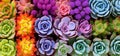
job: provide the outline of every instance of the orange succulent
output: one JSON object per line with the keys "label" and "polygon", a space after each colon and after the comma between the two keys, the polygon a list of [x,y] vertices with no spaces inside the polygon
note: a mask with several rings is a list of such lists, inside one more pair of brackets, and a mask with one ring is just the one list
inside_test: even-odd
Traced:
{"label": "orange succulent", "polygon": [[29,36],[33,35],[34,31],[33,28],[34,30],[33,26],[34,27],[35,18],[31,15],[29,15],[25,13],[26,14],[21,14],[17,17],[16,24],[16,32],[17,30],[16,36],[22,36],[29,35]]}
{"label": "orange succulent", "polygon": [[37,49],[35,47],[35,40],[32,36],[32,38],[28,36],[22,36],[22,38],[17,39],[17,47],[16,45],[17,51],[17,56],[35,56],[35,53]]}

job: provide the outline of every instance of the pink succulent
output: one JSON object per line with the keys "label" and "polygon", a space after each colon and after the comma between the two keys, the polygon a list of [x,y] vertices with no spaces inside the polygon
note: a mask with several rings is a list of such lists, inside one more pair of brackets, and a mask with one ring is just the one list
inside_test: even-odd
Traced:
{"label": "pink succulent", "polygon": [[20,1],[15,1],[17,2],[17,6],[16,6],[18,10],[18,13],[25,13],[23,12],[29,13],[31,9],[32,9],[34,5],[30,3],[30,0],[18,0]]}
{"label": "pink succulent", "polygon": [[60,39],[65,40],[69,40],[69,38],[75,37],[77,35],[77,31],[78,21],[74,20],[73,21],[70,17],[66,16],[66,17],[61,18],[63,19],[55,19],[54,26],[54,31],[56,35],[60,36]]}

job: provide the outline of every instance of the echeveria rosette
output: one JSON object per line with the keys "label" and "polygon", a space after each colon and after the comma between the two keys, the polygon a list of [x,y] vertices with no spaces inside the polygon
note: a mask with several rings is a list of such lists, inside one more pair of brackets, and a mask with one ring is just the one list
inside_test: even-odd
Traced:
{"label": "echeveria rosette", "polygon": [[53,54],[55,49],[55,43],[53,39],[47,38],[43,38],[40,40],[38,40],[36,45],[38,49],[41,54],[49,56]]}
{"label": "echeveria rosette", "polygon": [[120,35],[117,35],[119,36],[115,36],[112,40],[111,38],[110,49],[110,55],[113,56],[120,56]]}
{"label": "echeveria rosette", "polygon": [[74,52],[73,50],[72,56],[88,56],[88,55],[90,51],[90,46],[89,46],[91,43],[91,41],[82,36],[80,36],[75,40],[78,40],[73,43],[73,48]]}
{"label": "echeveria rosette", "polygon": [[15,17],[16,15],[15,2],[16,1],[8,2],[2,2],[4,1],[0,2],[0,21],[4,20],[5,19],[10,19]]}
{"label": "echeveria rosette", "polygon": [[113,21],[112,24],[112,28],[113,28],[115,32],[120,33],[120,17],[116,17]]}
{"label": "echeveria rosette", "polygon": [[49,16],[44,16],[40,18],[37,18],[35,22],[35,30],[38,34],[40,37],[46,37],[46,36],[51,34],[53,32],[52,23],[52,18],[49,14]]}
{"label": "echeveria rosette", "polygon": [[77,30],[79,35],[83,34],[85,37],[89,37],[92,31],[92,26],[87,20],[83,20],[85,21],[82,21],[79,25]]}
{"label": "echeveria rosette", "polygon": [[26,13],[24,14],[19,14],[21,15],[17,16],[16,23],[16,36],[22,36],[27,35],[32,36],[34,32],[34,26],[35,18],[33,16]]}
{"label": "echeveria rosette", "polygon": [[54,24],[54,31],[56,35],[61,36],[59,38],[63,40],[69,40],[69,38],[72,38],[78,35],[77,30],[78,25],[78,21],[72,19],[71,17],[67,16],[65,17],[61,18],[63,19],[57,19],[59,18],[55,19]]}
{"label": "echeveria rosette", "polygon": [[92,18],[96,19],[100,17],[104,17],[105,18],[109,17],[110,13],[111,15],[112,10],[112,6],[109,0],[90,0],[89,2],[92,14],[91,13]]}
{"label": "echeveria rosette", "polygon": [[17,48],[17,54],[15,55],[20,56],[36,56],[35,53],[37,49],[36,50],[35,43],[35,37],[25,36],[21,36],[21,38],[18,38],[17,41],[16,50]]}
{"label": "echeveria rosette", "polygon": [[6,19],[1,22],[0,23],[0,38],[2,38],[13,39],[15,35],[15,23],[14,19],[9,19],[11,20],[8,19]]}
{"label": "echeveria rosette", "polygon": [[111,2],[113,7],[113,11],[112,12],[114,16],[120,16],[120,0],[112,0]]}
{"label": "echeveria rosette", "polygon": [[18,0],[20,1],[15,1],[17,2],[16,6],[18,10],[18,13],[30,13],[30,12],[34,5],[32,4],[31,4],[30,0]]}
{"label": "echeveria rosette", "polygon": [[110,41],[108,39],[104,39],[102,40],[98,38],[95,38],[93,41],[92,45],[91,46],[91,50],[94,56],[107,56],[107,55],[109,51],[109,47]]}
{"label": "echeveria rosette", "polygon": [[73,50],[71,46],[66,44],[68,43],[67,42],[62,40],[58,40],[60,41],[56,43],[55,46],[56,51],[54,56],[68,56],[66,55],[72,53]]}
{"label": "echeveria rosette", "polygon": [[93,25],[93,35],[96,36],[100,35],[100,34],[104,35],[108,34],[108,28],[107,30],[108,24],[109,23],[102,21],[104,20],[95,20],[94,24]]}
{"label": "echeveria rosette", "polygon": [[16,45],[14,41],[5,39],[0,39],[0,56],[16,56],[16,50],[15,45]]}

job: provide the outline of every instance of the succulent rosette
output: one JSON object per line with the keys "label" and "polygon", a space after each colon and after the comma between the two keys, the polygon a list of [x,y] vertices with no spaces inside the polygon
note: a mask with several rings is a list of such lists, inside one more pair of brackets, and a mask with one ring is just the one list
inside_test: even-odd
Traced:
{"label": "succulent rosette", "polygon": [[110,50],[110,55],[113,56],[120,56],[120,35],[117,35],[119,36],[115,36],[112,40],[111,38]]}
{"label": "succulent rosette", "polygon": [[93,35],[96,36],[100,35],[101,33],[103,35],[108,34],[107,27],[108,27],[108,23],[103,21],[104,20],[95,20],[95,21],[93,25]]}
{"label": "succulent rosette", "polygon": [[5,2],[4,0],[1,2],[0,3],[0,21],[4,20],[5,19],[10,19],[14,17],[15,17],[16,13],[15,5],[15,1],[10,2],[9,0]]}
{"label": "succulent rosette", "polygon": [[98,17],[102,17],[106,18],[110,15],[112,10],[112,6],[109,0],[90,0],[89,2],[92,14],[91,13],[92,18],[97,19]]}
{"label": "succulent rosette", "polygon": [[28,15],[27,13],[23,14],[19,14],[21,15],[17,16],[16,23],[17,24],[16,27],[16,36],[20,36],[29,35],[29,36],[33,35],[34,31],[34,25],[35,19],[32,15]]}
{"label": "succulent rosette", "polygon": [[26,36],[22,36],[21,38],[17,39],[17,43],[16,47],[17,51],[17,56],[35,56],[35,53],[37,49],[35,47],[35,41],[34,37]]}
{"label": "succulent rosette", "polygon": [[78,34],[82,35],[80,34],[82,34],[86,37],[89,37],[91,32],[92,32],[92,25],[90,24],[89,23],[87,20],[82,21],[79,25],[78,28],[77,32],[78,30]]}
{"label": "succulent rosette", "polygon": [[51,34],[53,32],[52,23],[52,18],[49,14],[49,16],[44,16],[40,18],[38,18],[35,22],[35,30],[38,34],[40,37],[46,37],[46,36]]}
{"label": "succulent rosette", "polygon": [[114,19],[112,23],[112,26],[115,31],[116,32],[120,33],[120,17],[118,17]]}
{"label": "succulent rosette", "polygon": [[34,5],[30,3],[32,2],[29,0],[20,0],[15,2],[17,2],[16,8],[17,6],[18,12],[19,13],[25,13],[23,12],[28,13],[32,10],[32,9]]}
{"label": "succulent rosette", "polygon": [[14,19],[9,19],[11,20],[6,19],[1,22],[0,23],[0,38],[2,38],[13,39],[15,35],[15,23]]}
{"label": "succulent rosette", "polygon": [[0,39],[0,56],[15,56],[16,54],[15,42],[11,40],[4,39]]}
{"label": "succulent rosette", "polygon": [[64,17],[61,19],[55,19],[54,24],[54,31],[56,35],[60,36],[60,39],[65,40],[69,40],[69,38],[71,38],[75,37],[78,33],[77,34],[78,21],[74,20],[71,20],[73,19],[67,16],[65,17]]}
{"label": "succulent rosette", "polygon": [[48,56],[53,54],[54,52],[55,44],[54,40],[53,40],[49,38],[43,38],[40,40],[38,40],[36,45],[40,53],[44,55],[48,55]]}
{"label": "succulent rosette", "polygon": [[58,10],[57,11],[57,15],[60,16],[68,15],[70,12],[70,7],[68,3],[70,1],[66,0],[60,0],[58,1],[57,2],[57,6]]}
{"label": "succulent rosette", "polygon": [[55,56],[68,56],[66,55],[72,53],[73,50],[71,46],[67,45],[67,42],[66,42],[62,40],[58,40],[60,41],[55,44],[55,49],[58,51],[55,52]]}
{"label": "succulent rosette", "polygon": [[113,6],[113,15],[116,16],[120,16],[120,2],[119,4],[120,0],[112,0],[112,2],[111,2]]}
{"label": "succulent rosette", "polygon": [[110,44],[109,40],[105,39],[102,40],[98,38],[95,38],[93,41],[92,46],[91,44],[91,49],[94,56],[106,56],[108,54],[109,50],[109,42]]}
{"label": "succulent rosette", "polygon": [[91,42],[91,41],[82,36],[80,36],[75,40],[78,40],[74,42],[73,45],[73,50],[74,50],[72,54],[72,56],[88,56],[88,55],[90,51],[90,46],[89,46]]}
{"label": "succulent rosette", "polygon": [[69,4],[71,7],[70,11],[70,15],[71,15],[76,19],[80,21],[83,19],[90,20],[91,17],[90,16],[91,10],[89,4],[89,0],[70,0]]}

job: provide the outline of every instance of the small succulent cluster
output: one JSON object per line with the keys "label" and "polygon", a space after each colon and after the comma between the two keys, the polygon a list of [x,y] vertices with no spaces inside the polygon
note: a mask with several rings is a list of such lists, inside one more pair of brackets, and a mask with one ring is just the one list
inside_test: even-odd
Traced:
{"label": "small succulent cluster", "polygon": [[69,3],[71,7],[70,14],[71,15],[75,17],[75,19],[79,20],[80,21],[83,19],[90,20],[91,17],[90,16],[91,11],[89,5],[89,0],[70,0],[70,3]]}

